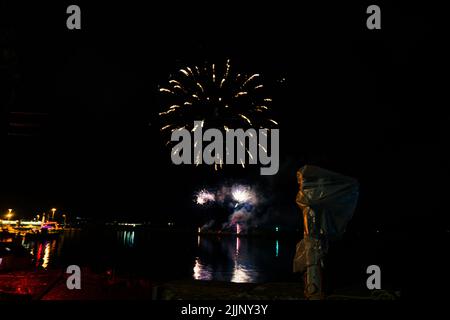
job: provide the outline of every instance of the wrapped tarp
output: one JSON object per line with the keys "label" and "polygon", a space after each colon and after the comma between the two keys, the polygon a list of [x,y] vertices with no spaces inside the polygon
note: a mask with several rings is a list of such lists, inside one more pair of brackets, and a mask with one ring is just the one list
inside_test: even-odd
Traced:
{"label": "wrapped tarp", "polygon": [[[297,244],[297,248],[293,266],[294,272],[301,272],[308,271],[307,280],[306,293],[321,292],[320,269],[323,258],[327,250],[328,242],[338,239],[344,234],[347,225],[353,215],[357,203],[359,186],[356,179],[314,166],[306,165],[297,172],[297,177],[299,185],[299,191],[297,195],[296,202],[299,207],[302,211],[304,223],[304,238]],[[309,284],[315,288],[308,288]]]}

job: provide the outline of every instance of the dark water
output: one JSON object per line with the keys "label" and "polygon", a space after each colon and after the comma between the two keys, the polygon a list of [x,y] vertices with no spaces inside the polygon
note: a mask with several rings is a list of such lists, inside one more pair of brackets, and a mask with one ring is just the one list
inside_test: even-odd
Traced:
{"label": "dark water", "polygon": [[[67,231],[57,239],[41,241],[21,241],[33,256],[35,269],[65,268],[73,264],[89,268],[95,272],[112,272],[118,276],[146,278],[157,281],[163,281],[183,279],[216,280],[232,282],[255,282],[301,280],[300,276],[292,273],[292,264],[297,240],[291,237],[273,237],[199,236],[194,233],[185,233],[168,231],[142,230],[89,229],[80,231]],[[399,233],[389,234],[376,233],[367,237],[358,237],[349,234],[343,239],[331,245],[325,261],[324,275],[326,286],[331,289],[357,285],[365,289],[367,276],[366,269],[369,265],[375,264],[380,266],[383,272],[383,286],[401,287],[400,281],[403,270],[403,253],[407,239]]]}
{"label": "dark water", "polygon": [[34,258],[34,266],[39,269],[62,268],[72,264],[89,267],[98,272],[112,271],[119,275],[128,276],[144,277],[156,280],[190,279],[207,280],[217,280],[233,282],[252,282],[279,281],[287,279],[291,275],[292,267],[292,261],[295,251],[295,241],[286,239],[268,239],[261,237],[249,238],[230,235],[221,237],[213,236],[199,236],[195,234],[163,231],[141,230],[120,231],[109,229],[95,230],[67,231],[57,239],[37,241],[29,241],[23,240],[22,244],[27,248]]}

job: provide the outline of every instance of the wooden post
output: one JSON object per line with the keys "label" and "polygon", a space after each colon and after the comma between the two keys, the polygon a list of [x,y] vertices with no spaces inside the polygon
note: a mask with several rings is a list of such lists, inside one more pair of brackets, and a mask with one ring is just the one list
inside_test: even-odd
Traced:
{"label": "wooden post", "polygon": [[319,238],[319,229],[316,214],[310,207],[303,207],[304,229],[304,237],[306,257],[306,272],[305,295],[308,299],[315,300],[323,299],[322,286],[322,277],[321,262],[322,256],[321,247],[321,241]]}
{"label": "wooden post", "polygon": [[296,203],[302,211],[303,218],[304,234],[305,262],[306,266],[305,289],[304,293],[307,299],[316,300],[323,299],[321,261],[323,252],[320,237],[320,227],[319,218],[317,214],[305,200],[306,198],[303,192],[303,181],[301,172],[299,171],[297,175],[300,188],[296,199]]}

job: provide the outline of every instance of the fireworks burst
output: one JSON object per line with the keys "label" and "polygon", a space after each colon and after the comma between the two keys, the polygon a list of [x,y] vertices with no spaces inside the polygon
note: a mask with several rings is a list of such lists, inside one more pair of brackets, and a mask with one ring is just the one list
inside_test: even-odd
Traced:
{"label": "fireworks burst", "polygon": [[173,131],[185,128],[193,132],[199,128],[193,126],[194,121],[202,121],[202,128],[222,128],[227,131],[231,128],[272,128],[278,126],[277,122],[270,118],[272,98],[268,97],[260,74],[247,75],[235,72],[229,60],[222,66],[206,63],[201,66],[186,67],[181,69],[171,77],[167,85],[159,88],[164,106],[164,111],[159,113],[161,121],[161,131],[169,137],[167,144],[170,144],[170,135]]}
{"label": "fireworks burst", "polygon": [[210,202],[215,202],[215,195],[212,193],[206,190],[202,190],[198,192],[196,196],[196,203],[199,205],[204,205]]}
{"label": "fireworks burst", "polygon": [[235,187],[234,185],[231,191],[231,194],[233,198],[237,203],[236,205],[244,203],[253,203],[255,199],[255,194],[251,191],[250,187],[240,185],[236,185]]}
{"label": "fireworks burst", "polygon": [[[218,189],[213,193],[204,189],[196,193],[196,203],[200,206],[204,206],[209,203],[212,203],[221,207],[231,209],[228,221],[222,224],[222,230],[233,230],[238,234],[245,233],[249,222],[251,223],[254,218],[255,209],[259,202],[255,189],[248,185],[236,184],[232,186],[224,186]],[[209,229],[215,222],[213,220],[199,229],[198,232]]]}
{"label": "fireworks burst", "polygon": [[[255,205],[257,202],[257,196],[250,186],[246,185],[236,184],[231,187],[222,187],[221,191],[213,192],[203,189],[195,193],[195,200],[196,204],[200,205],[204,205],[208,203],[217,203],[222,206],[225,202],[231,201],[226,199],[230,199],[237,204],[235,205],[246,204]],[[231,196],[231,198],[224,197],[223,194],[227,194]]]}

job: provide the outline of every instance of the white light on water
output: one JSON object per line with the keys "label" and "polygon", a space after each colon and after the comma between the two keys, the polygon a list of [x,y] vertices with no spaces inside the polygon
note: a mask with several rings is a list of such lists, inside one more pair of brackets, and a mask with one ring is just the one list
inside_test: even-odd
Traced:
{"label": "white light on water", "polygon": [[195,264],[193,270],[193,278],[196,280],[212,280],[213,276],[210,267],[206,265],[201,262],[199,257],[198,256],[195,260]]}
{"label": "white light on water", "polygon": [[236,263],[233,270],[232,279],[231,277],[231,282],[238,283],[246,283],[253,282],[253,280],[248,269],[244,266],[240,264]]}

